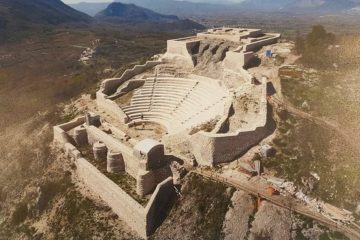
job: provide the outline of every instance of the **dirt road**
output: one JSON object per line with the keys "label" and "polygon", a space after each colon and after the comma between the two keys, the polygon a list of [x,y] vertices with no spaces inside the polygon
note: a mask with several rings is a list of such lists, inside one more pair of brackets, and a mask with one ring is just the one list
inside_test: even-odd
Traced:
{"label": "dirt road", "polygon": [[296,212],[300,214],[311,218],[318,221],[334,230],[340,231],[346,235],[351,239],[360,239],[360,229],[356,229],[356,227],[351,225],[340,224],[326,217],[312,209],[308,206],[296,199],[291,196],[274,195],[270,195],[267,190],[267,185],[255,178],[248,181],[240,180],[234,177],[230,176],[224,176],[224,174],[220,174],[212,171],[208,171],[201,169],[194,169],[191,171],[203,176],[203,177],[211,179],[215,181],[219,181],[223,183],[234,187],[238,189],[254,195],[256,196],[259,195],[264,199],[280,207]]}

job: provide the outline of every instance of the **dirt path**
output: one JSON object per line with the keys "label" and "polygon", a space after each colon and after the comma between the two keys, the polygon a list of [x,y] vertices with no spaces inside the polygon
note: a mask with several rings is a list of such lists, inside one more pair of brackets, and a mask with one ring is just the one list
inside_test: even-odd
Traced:
{"label": "dirt path", "polygon": [[307,120],[312,122],[324,128],[326,128],[333,131],[338,135],[342,137],[344,141],[356,151],[360,154],[360,150],[359,147],[357,143],[359,142],[359,137],[355,134],[343,129],[340,127],[335,123],[329,121],[321,117],[319,117],[312,115],[311,114],[298,109],[286,100],[279,100],[278,98],[274,97],[269,97],[268,100],[269,102],[274,108],[284,110],[291,114]]}
{"label": "dirt path", "polygon": [[280,80],[279,71],[283,66],[293,65],[300,57],[291,53],[286,56],[285,62],[280,66],[271,68],[267,67],[261,68],[257,68],[257,75],[264,75],[268,77],[273,85],[275,89],[275,94],[268,99],[269,103],[275,108],[285,110],[291,114],[310,121],[322,127],[330,130],[334,132],[338,135],[355,151],[360,153],[360,149],[358,144],[356,144],[360,142],[360,136],[353,132],[344,129],[336,123],[330,121],[321,117],[315,116],[309,113],[303,111],[299,109],[294,106],[283,96],[282,91],[281,78]]}
{"label": "dirt path", "polygon": [[215,181],[219,181],[225,184],[230,185],[236,188],[256,196],[260,195],[262,199],[264,199],[280,207],[296,212],[300,214],[311,218],[318,221],[334,230],[340,231],[346,235],[351,239],[360,239],[360,231],[352,225],[339,224],[327,218],[321,214],[313,210],[306,205],[290,196],[270,195],[267,191],[267,185],[258,180],[260,178],[253,178],[248,181],[241,180],[231,176],[224,176],[224,174],[220,174],[215,172],[198,169],[194,169],[191,171],[199,174],[204,177],[211,179]]}

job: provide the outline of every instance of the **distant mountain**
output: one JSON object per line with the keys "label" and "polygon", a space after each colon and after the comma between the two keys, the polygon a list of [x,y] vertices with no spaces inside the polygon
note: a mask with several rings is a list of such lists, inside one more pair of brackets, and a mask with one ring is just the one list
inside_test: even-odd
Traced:
{"label": "distant mountain", "polygon": [[[360,5],[360,0],[245,0],[239,3],[235,3],[230,1],[219,1],[215,0],[211,1],[203,2],[179,1],[175,0],[118,0],[124,3],[131,4],[131,3],[141,7],[147,8],[162,14],[173,14],[185,17],[194,16],[209,15],[219,13],[239,13],[243,11],[258,11],[273,12],[279,11],[292,13],[297,12],[304,12],[309,11],[309,13],[324,12],[333,12],[352,9],[353,8]],[[110,0],[109,3],[84,3],[70,5],[73,7],[90,15],[95,15],[95,13],[104,9],[104,5],[110,4]]]}
{"label": "distant mountain", "polygon": [[288,6],[286,6],[286,9],[291,10],[305,11],[328,12],[336,12],[351,9],[355,7],[359,4],[351,0],[296,0],[295,2]]}
{"label": "distant mountain", "polygon": [[295,0],[245,0],[245,1],[239,4],[238,7],[245,9],[255,10],[268,11],[277,11],[282,10],[286,7],[291,5],[294,4]]}
{"label": "distant mountain", "polygon": [[303,12],[307,11],[314,12],[333,12],[351,9],[357,5],[356,1],[352,0],[246,0],[240,4],[243,8],[248,9],[256,10],[273,11],[277,10],[287,12]]}
{"label": "distant mountain", "polygon": [[[140,7],[146,8],[162,14],[170,14],[180,16],[185,16],[206,14],[213,13],[221,11],[226,11],[230,10],[233,5],[220,4],[198,3],[187,1],[163,0],[118,0],[114,2],[121,2],[127,4],[134,4]],[[75,4],[70,4],[70,6],[89,15],[93,16],[100,11],[106,8],[111,2],[110,0],[108,3],[96,3],[86,2]]]}
{"label": "distant mountain", "polygon": [[174,15],[167,15],[161,14],[145,8],[137,6],[133,4],[125,4],[118,2],[112,3],[104,10],[95,15],[95,20],[106,22],[113,23],[145,25],[151,25],[155,26],[159,29],[165,30],[166,29],[188,30],[197,29],[204,29],[205,27],[195,22],[188,19],[181,19]]}
{"label": "distant mountain", "polygon": [[90,22],[92,18],[85,14],[77,11],[73,9],[59,0],[0,0],[0,26],[6,27],[7,26],[28,26],[34,24],[46,24],[53,25],[72,22]]}
{"label": "distant mountain", "polygon": [[95,18],[105,20],[111,20],[109,19],[115,20],[140,22],[147,21],[153,22],[166,21],[179,21],[178,17],[174,15],[168,15],[160,14],[148,9],[131,4],[125,4],[117,2],[112,3],[104,10],[95,15]]}
{"label": "distant mountain", "polygon": [[94,16],[98,13],[106,8],[107,8],[107,6],[111,4],[110,0],[108,1],[110,2],[98,2],[100,3],[92,2],[82,2],[73,4],[69,4],[70,8],[71,6],[72,8],[82,12],[85,13],[90,16]]}

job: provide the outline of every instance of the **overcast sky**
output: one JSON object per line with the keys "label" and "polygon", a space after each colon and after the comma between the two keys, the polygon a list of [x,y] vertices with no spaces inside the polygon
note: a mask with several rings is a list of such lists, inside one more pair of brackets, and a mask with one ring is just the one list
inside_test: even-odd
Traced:
{"label": "overcast sky", "polygon": [[87,2],[112,2],[112,0],[61,0],[65,3],[72,3]]}

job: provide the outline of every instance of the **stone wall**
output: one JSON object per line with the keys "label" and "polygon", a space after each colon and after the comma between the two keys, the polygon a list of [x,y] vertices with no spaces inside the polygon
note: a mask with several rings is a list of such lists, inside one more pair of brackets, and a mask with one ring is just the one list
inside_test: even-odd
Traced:
{"label": "stone wall", "polygon": [[107,96],[103,93],[100,91],[99,90],[96,94],[96,99],[97,105],[100,109],[104,110],[114,118],[125,124],[129,121],[129,118],[128,117],[120,107],[120,106],[113,101],[109,99],[107,99]]}
{"label": "stone wall", "polygon": [[192,147],[192,151],[198,163],[202,165],[213,166],[214,164],[225,163],[233,161],[251,147],[255,145],[261,141],[267,134],[267,130],[266,126],[265,126],[254,129],[248,130],[242,130],[237,133],[227,134],[215,134],[200,132],[190,137],[190,142]]}
{"label": "stone wall", "polygon": [[212,132],[213,133],[217,133],[221,131],[224,127],[228,121],[230,114],[231,111],[233,106],[233,99],[231,99],[227,101],[225,105],[225,109],[224,113],[222,117],[217,123]]}
{"label": "stone wall", "polygon": [[115,92],[118,87],[133,77],[137,75],[142,73],[148,69],[153,67],[161,63],[160,61],[149,61],[142,65],[135,65],[132,69],[128,69],[124,72],[120,78],[107,79],[102,82],[100,90],[96,94],[96,101],[99,108],[104,110],[110,115],[124,123],[127,123],[129,119],[120,107],[113,101],[109,99],[109,95]]}
{"label": "stone wall", "polygon": [[122,153],[125,165],[125,171],[137,180],[137,193],[142,196],[146,195],[152,192],[155,188],[158,183],[161,182],[168,177],[171,176],[171,171],[169,171],[167,166],[162,167],[158,169],[150,169],[146,170],[141,167],[141,159],[134,155],[134,149],[124,144],[120,141],[111,136],[99,129],[93,126],[87,126],[86,128],[88,133],[89,143],[91,144],[97,141],[102,141],[106,145],[109,150],[113,150],[116,152],[120,152]]}
{"label": "stone wall", "polygon": [[[80,117],[71,122],[60,125],[54,127],[54,142],[59,146],[65,150],[65,154],[73,160],[76,166],[76,173],[78,177],[89,189],[93,194],[99,196],[119,217],[143,238],[146,239],[152,234],[165,218],[167,211],[167,207],[170,207],[171,201],[174,194],[173,180],[171,176],[166,178],[162,172],[165,169],[160,169],[153,172],[154,180],[160,182],[156,187],[146,207],[142,206],[116,184],[99,171],[99,170],[81,156],[80,152],[74,145],[69,142],[70,138],[66,132],[84,123],[85,117]],[[101,133],[102,131],[91,125],[87,130],[91,129],[88,133],[93,140],[98,137],[105,141],[112,147],[117,146],[116,142],[110,140]],[[95,129],[99,130],[100,132],[96,131]]]}
{"label": "stone wall", "polygon": [[97,195],[118,215],[120,219],[126,223],[142,237],[146,239],[149,236],[154,233],[156,229],[161,223],[165,217],[167,207],[171,207],[171,200],[174,194],[173,179],[170,177],[158,184],[148,203],[145,208],[137,202],[117,185],[105,176],[85,159],[83,158],[76,159],[76,171],[79,177],[92,192]]}
{"label": "stone wall", "polygon": [[161,63],[160,61],[148,61],[143,65],[135,65],[132,69],[128,69],[124,72],[120,78],[107,79],[102,82],[100,91],[105,94],[108,95],[115,91],[117,87],[118,87],[125,82],[135,76],[142,73],[148,69],[153,67]]}
{"label": "stone wall", "polygon": [[171,206],[172,199],[176,193],[175,194],[175,189],[173,183],[173,179],[170,177],[158,184],[150,200],[145,209],[146,213],[147,229],[147,234],[150,235],[154,233],[154,230],[158,228],[166,217],[168,210]]}
{"label": "stone wall", "polygon": [[226,56],[224,60],[224,68],[229,69],[233,71],[238,71],[249,64],[254,58],[255,56],[253,52],[240,52],[228,51],[227,53],[226,51]]}
{"label": "stone wall", "polygon": [[143,207],[125,192],[117,185],[109,179],[104,175],[84,158],[81,158],[76,161],[77,170],[76,171],[78,175],[89,189],[96,195],[98,195],[107,205],[111,207],[114,212],[135,231],[142,237],[145,238],[147,237],[147,232],[146,213]]}
{"label": "stone wall", "polygon": [[211,132],[211,133],[202,131],[190,136],[189,142],[193,154],[200,165],[206,165],[211,166],[220,163],[225,163],[233,161],[251,147],[257,144],[268,134],[267,122],[267,106],[266,93],[267,89],[266,82],[262,82],[262,100],[260,103],[260,107],[259,111],[262,115],[261,120],[257,123],[257,127],[241,129],[234,133],[223,133],[225,134]]}
{"label": "stone wall", "polygon": [[124,84],[122,85],[120,90],[118,89],[116,93],[112,95],[107,97],[107,98],[111,100],[115,100],[115,99],[124,95],[127,93],[131,92],[131,91],[136,89],[139,88],[145,84],[145,80],[141,80],[135,79],[133,80],[129,80],[126,85]]}
{"label": "stone wall", "polygon": [[164,62],[165,61],[169,60],[176,61],[181,61],[190,67],[194,67],[195,65],[192,55],[196,53],[197,53],[200,42],[200,39],[190,40],[194,38],[189,37],[191,38],[185,38],[169,40],[167,42],[167,51],[163,57]]}
{"label": "stone wall", "polygon": [[262,30],[260,29],[243,29],[247,32],[241,32],[230,34],[226,34],[224,31],[223,33],[209,32],[198,33],[197,36],[200,37],[211,39],[221,40],[225,40],[234,42],[238,42],[243,39],[245,39],[249,37],[257,37],[262,34]]}
{"label": "stone wall", "polygon": [[125,164],[125,169],[129,174],[135,178],[137,178],[138,171],[139,167],[139,159],[133,156],[133,149],[127,146],[120,141],[116,139],[99,129],[93,126],[87,126],[86,128],[88,133],[89,141],[90,145],[91,144],[97,141],[101,141],[105,143],[105,144],[109,150],[113,150],[116,152],[121,152],[123,156]]}
{"label": "stone wall", "polygon": [[69,138],[70,139],[66,132],[84,123],[85,121],[85,117],[79,117],[72,121],[56,126],[53,127],[54,141],[56,143],[64,145],[65,143],[69,142]]}
{"label": "stone wall", "polygon": [[277,43],[281,36],[281,34],[271,34],[274,36],[263,40],[262,40],[247,44],[248,45],[244,45],[244,52],[254,51],[264,46]]}

